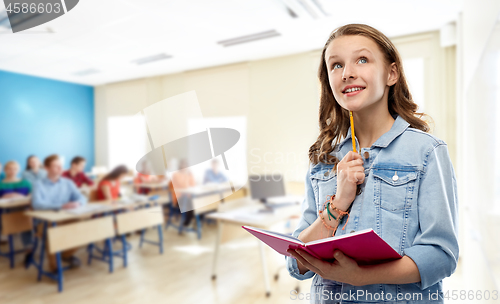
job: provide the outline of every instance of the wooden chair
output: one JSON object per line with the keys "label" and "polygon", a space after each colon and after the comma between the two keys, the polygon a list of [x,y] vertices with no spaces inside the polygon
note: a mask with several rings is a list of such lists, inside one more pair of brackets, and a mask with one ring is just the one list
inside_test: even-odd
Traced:
{"label": "wooden chair", "polygon": [[[113,218],[109,216],[54,227],[47,228],[47,237],[49,248],[49,253],[56,255],[57,273],[55,276],[49,275],[58,281],[58,291],[62,293],[63,285],[63,271],[61,257],[61,253],[62,251],[105,240],[108,248],[111,248],[111,238],[113,238],[115,234],[113,222]],[[113,272],[113,259],[112,250],[109,250],[108,255],[109,261],[109,273]],[[42,251],[40,265],[43,265],[43,249]]]}

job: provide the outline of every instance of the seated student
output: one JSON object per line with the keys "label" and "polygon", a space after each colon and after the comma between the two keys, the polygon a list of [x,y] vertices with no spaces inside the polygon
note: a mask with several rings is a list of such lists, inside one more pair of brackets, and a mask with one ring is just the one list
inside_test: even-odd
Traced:
{"label": "seated student", "polygon": [[[36,210],[49,210],[72,209],[87,204],[87,199],[78,189],[72,181],[61,176],[62,172],[62,164],[59,156],[54,154],[47,157],[44,161],[44,165],[47,172],[47,176],[37,181],[34,185],[32,199],[32,207]],[[63,251],[62,256],[63,261],[70,263],[70,267],[75,267],[79,266],[78,260],[73,256],[78,248]],[[54,271],[57,269],[55,255],[49,255],[49,265],[51,270]]]}
{"label": "seated student", "polygon": [[39,159],[34,155],[32,155],[28,157],[25,171],[22,174],[22,179],[28,180],[31,184],[32,186],[34,185],[36,181],[40,180],[45,177],[47,175],[45,170],[43,169]]}
{"label": "seated student", "polygon": [[5,172],[5,177],[1,180],[0,185],[0,198],[6,198],[23,197],[29,195],[31,191],[31,185],[29,181],[23,179],[19,179],[17,176],[19,171],[19,164],[15,161],[10,161],[6,163],[4,168]]}
{"label": "seated student", "polygon": [[203,183],[205,184],[210,183],[220,183],[227,182],[228,180],[224,174],[218,170],[218,167],[219,163],[216,157],[212,161],[212,165],[211,169],[206,170]]}
{"label": "seated student", "polygon": [[62,176],[71,180],[75,183],[78,188],[82,187],[82,185],[86,184],[87,186],[91,186],[95,183],[92,180],[85,175],[84,170],[86,162],[84,158],[79,156],[77,156],[72,159],[70,169],[64,172],[63,172]]}
{"label": "seated student", "polygon": [[128,172],[127,166],[121,165],[113,169],[112,171],[102,178],[97,187],[97,200],[117,200],[120,196],[120,180],[124,178]]}
{"label": "seated student", "polygon": [[195,180],[193,175],[188,168],[188,164],[186,160],[182,159],[179,163],[179,171],[173,173],[169,187],[170,188],[173,202],[173,205],[181,211],[180,206],[181,204],[185,210],[187,209],[185,219],[183,225],[188,226],[194,216],[194,212],[192,204],[192,199],[191,194],[185,193],[175,192],[175,191],[195,186]]}
{"label": "seated student", "polygon": [[[32,187],[29,181],[21,179],[17,177],[19,170],[19,164],[15,161],[10,161],[6,163],[4,168],[5,172],[5,178],[0,181],[0,199],[23,197],[30,195]],[[21,237],[24,248],[29,248],[32,243],[32,234],[31,230],[29,231],[25,231],[21,233]],[[28,249],[25,258],[25,267],[29,262],[28,258],[31,253],[31,249]],[[21,211],[26,208],[22,208],[15,211]]]}
{"label": "seated student", "polygon": [[134,185],[136,186],[137,192],[137,193],[142,194],[147,194],[149,193],[151,189],[146,187],[140,187],[141,184],[156,183],[160,181],[160,180],[156,175],[152,175],[151,163],[147,160],[143,160],[141,164],[141,168],[140,172],[137,173],[137,175],[134,180]]}

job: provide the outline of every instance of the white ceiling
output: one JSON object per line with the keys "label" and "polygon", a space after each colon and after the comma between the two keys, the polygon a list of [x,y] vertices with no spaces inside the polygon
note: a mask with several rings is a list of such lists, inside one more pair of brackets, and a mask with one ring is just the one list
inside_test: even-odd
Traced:
{"label": "white ceiling", "polygon": [[[304,0],[153,0],[81,0],[75,8],[59,18],[29,30],[13,34],[10,29],[0,28],[0,69],[32,75],[84,84],[95,85],[232,63],[259,59],[321,49],[329,34],[335,27],[349,23],[364,23],[375,27],[390,37],[439,29],[445,24],[454,20],[462,9],[463,1],[451,0],[363,0],[359,1],[331,0],[309,0],[320,4],[329,15],[315,19],[306,13],[294,19],[287,11],[285,3],[297,3]],[[275,29],[282,36],[227,47],[219,46],[218,41]],[[137,59],[154,55],[166,52],[171,58],[142,65],[131,62]],[[98,73],[80,76],[76,73],[94,68]],[[0,4],[0,11],[4,12],[4,7]]]}

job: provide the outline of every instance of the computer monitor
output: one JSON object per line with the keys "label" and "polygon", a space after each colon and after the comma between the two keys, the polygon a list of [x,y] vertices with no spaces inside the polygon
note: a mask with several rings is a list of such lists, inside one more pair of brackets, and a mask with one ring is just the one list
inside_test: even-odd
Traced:
{"label": "computer monitor", "polygon": [[263,203],[267,204],[267,198],[285,196],[285,189],[284,185],[283,176],[279,174],[274,174],[272,175],[253,175],[249,176],[249,183],[251,195],[252,199],[258,199]]}

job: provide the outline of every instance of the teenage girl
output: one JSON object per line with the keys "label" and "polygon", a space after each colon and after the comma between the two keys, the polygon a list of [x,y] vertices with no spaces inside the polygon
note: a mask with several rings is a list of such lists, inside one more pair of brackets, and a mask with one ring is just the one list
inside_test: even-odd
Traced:
{"label": "teenage girl", "polygon": [[[348,24],[333,31],[323,48],[318,74],[321,85],[321,94],[319,120],[320,134],[309,150],[310,167],[306,177],[306,195],[299,224],[293,235],[305,242],[371,228],[401,255],[402,259],[371,266],[359,265],[352,259],[338,250],[331,255],[336,260],[331,263],[317,259],[300,249],[288,251],[293,257],[286,257],[289,272],[294,277],[301,280],[313,277],[310,296],[312,303],[443,303],[442,280],[455,272],[458,259],[458,207],[456,179],[446,142],[429,133],[429,128],[413,100],[406,81],[400,56],[392,42],[378,30],[364,24]],[[349,111],[353,113],[355,141],[357,153],[353,152],[350,124]]]}
{"label": "teenage girl", "polygon": [[97,200],[106,200],[115,201],[119,199],[120,195],[120,181],[126,176],[128,172],[128,168],[124,165],[119,165],[106,175],[102,179],[99,183],[97,187],[97,194],[96,196]]}
{"label": "teenage girl", "polygon": [[0,199],[12,198],[28,196],[30,194],[32,186],[29,181],[22,179],[18,178],[17,176],[19,172],[19,164],[15,161],[10,161],[5,164],[5,178],[2,180],[0,180]]}
{"label": "teenage girl", "polygon": [[28,180],[31,184],[33,187],[37,181],[42,179],[47,176],[47,172],[44,169],[38,157],[34,155],[30,155],[27,159],[26,164],[26,168],[24,172],[22,174],[22,179]]}

